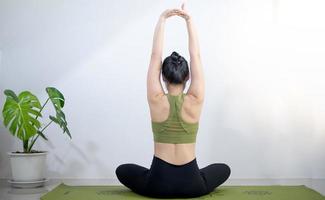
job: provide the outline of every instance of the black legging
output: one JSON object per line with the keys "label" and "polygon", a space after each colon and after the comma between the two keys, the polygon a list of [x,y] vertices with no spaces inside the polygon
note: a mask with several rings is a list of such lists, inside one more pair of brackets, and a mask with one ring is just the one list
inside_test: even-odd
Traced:
{"label": "black legging", "polygon": [[209,193],[227,180],[230,175],[231,171],[229,166],[223,163],[217,163],[211,164],[201,169],[198,167],[196,159],[182,165],[175,165],[167,162],[159,158],[154,155],[150,169],[148,169],[139,165],[130,163],[120,165],[117,167],[115,172],[120,182],[134,192],[146,196],[160,198],[189,198],[201,196]]}

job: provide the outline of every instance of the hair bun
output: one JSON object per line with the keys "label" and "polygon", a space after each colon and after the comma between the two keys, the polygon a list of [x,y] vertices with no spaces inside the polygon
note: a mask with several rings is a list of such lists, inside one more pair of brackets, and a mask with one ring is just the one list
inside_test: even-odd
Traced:
{"label": "hair bun", "polygon": [[172,58],[174,62],[175,60],[178,64],[182,62],[182,58],[177,52],[173,51],[171,55],[171,59]]}

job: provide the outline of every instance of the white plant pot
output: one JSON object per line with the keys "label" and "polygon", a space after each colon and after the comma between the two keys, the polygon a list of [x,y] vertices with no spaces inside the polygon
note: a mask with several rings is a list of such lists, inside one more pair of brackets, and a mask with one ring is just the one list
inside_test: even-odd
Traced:
{"label": "white plant pot", "polygon": [[48,152],[47,151],[43,151],[39,153],[23,153],[7,152],[9,156],[10,160],[12,176],[12,180],[15,181],[23,181],[21,182],[36,181],[43,180],[45,179],[44,174],[45,176],[46,162],[46,157]]}

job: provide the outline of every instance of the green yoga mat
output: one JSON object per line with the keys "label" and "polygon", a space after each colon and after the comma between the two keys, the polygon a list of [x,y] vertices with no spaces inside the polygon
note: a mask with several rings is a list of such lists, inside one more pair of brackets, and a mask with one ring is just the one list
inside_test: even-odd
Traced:
{"label": "green yoga mat", "polygon": [[[319,193],[303,185],[294,186],[271,185],[273,186],[221,186],[217,188],[209,194],[196,198],[190,198],[193,199],[218,200],[325,200],[325,196],[323,196]],[[55,188],[41,197],[41,200],[133,200],[154,199],[139,195],[133,192],[124,186],[117,185],[111,186],[100,186],[96,185],[90,186],[70,186],[62,183]]]}

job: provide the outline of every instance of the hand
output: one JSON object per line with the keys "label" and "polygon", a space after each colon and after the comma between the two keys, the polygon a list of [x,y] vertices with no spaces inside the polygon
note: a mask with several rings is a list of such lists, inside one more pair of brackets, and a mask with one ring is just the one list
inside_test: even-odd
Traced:
{"label": "hand", "polygon": [[160,18],[165,19],[166,19],[172,16],[177,15],[181,13],[181,10],[179,9],[166,9],[160,16]]}
{"label": "hand", "polygon": [[188,12],[186,5],[186,2],[184,1],[181,6],[181,9],[179,13],[177,14],[182,17],[186,20],[186,21],[190,19],[191,18],[189,13]]}
{"label": "hand", "polygon": [[160,18],[165,19],[166,19],[172,16],[177,15],[183,18],[187,21],[191,18],[189,13],[188,12],[186,7],[186,3],[184,1],[181,6],[181,9],[176,8],[172,9],[166,9],[160,16]]}

